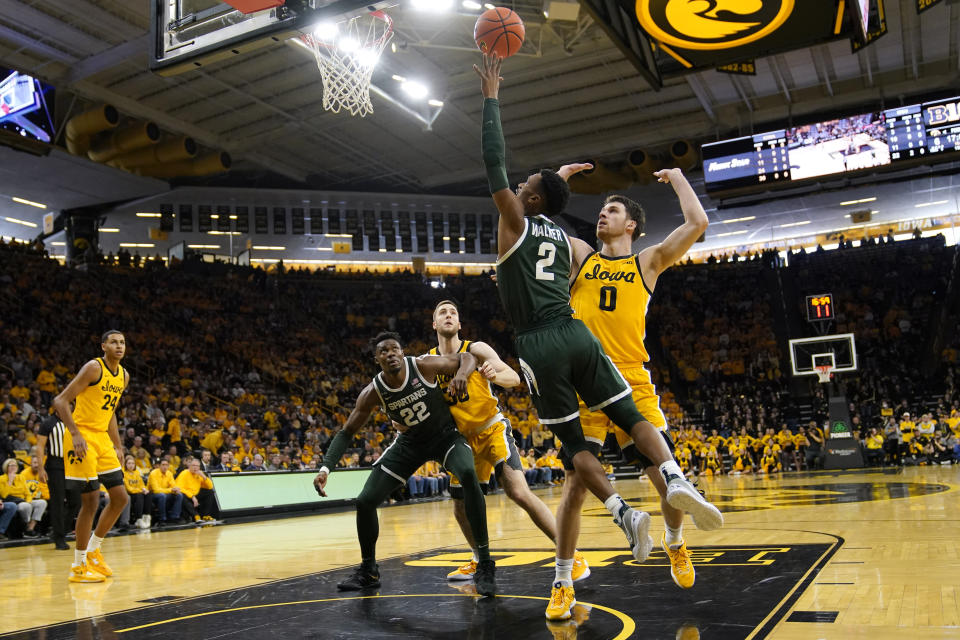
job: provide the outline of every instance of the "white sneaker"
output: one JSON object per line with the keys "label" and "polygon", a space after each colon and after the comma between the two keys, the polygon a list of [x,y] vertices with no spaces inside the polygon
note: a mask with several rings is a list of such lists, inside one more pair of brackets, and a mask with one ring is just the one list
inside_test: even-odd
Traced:
{"label": "white sneaker", "polygon": [[698,529],[706,531],[720,529],[723,525],[723,517],[721,512],[704,498],[688,481],[674,477],[668,482],[666,499],[671,506],[689,513]]}
{"label": "white sneaker", "polygon": [[651,519],[649,513],[630,508],[623,515],[623,519],[616,523],[624,532],[630,545],[633,556],[639,562],[645,562],[653,547],[653,540],[649,533]]}

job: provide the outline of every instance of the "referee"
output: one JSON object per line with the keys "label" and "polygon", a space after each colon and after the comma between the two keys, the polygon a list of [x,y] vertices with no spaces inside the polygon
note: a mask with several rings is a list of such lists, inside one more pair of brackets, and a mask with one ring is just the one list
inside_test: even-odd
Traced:
{"label": "referee", "polygon": [[65,538],[67,523],[71,523],[79,507],[79,496],[76,490],[67,490],[65,480],[63,450],[64,425],[56,415],[50,415],[42,421],[38,434],[35,455],[42,460],[45,452],[46,459],[39,473],[39,482],[47,482],[50,494],[49,510],[51,519],[52,535],[56,550],[70,550]]}

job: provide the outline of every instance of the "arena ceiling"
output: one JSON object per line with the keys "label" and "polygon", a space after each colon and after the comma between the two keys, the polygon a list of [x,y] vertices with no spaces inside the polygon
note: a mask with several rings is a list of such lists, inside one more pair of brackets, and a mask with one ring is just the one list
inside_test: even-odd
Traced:
{"label": "arena ceiling", "polygon": [[[346,190],[483,194],[484,182],[479,156],[479,83],[470,67],[478,58],[472,40],[473,17],[454,13],[436,15],[410,8],[406,0],[393,9],[398,50],[386,54],[391,67],[425,80],[445,106],[429,130],[394,103],[374,97],[375,114],[362,119],[323,111],[320,80],[313,58],[303,48],[282,43],[179,75],[164,77],[148,71],[149,3],[123,0],[0,0],[0,63],[40,77],[82,100],[72,105],[60,100],[58,119],[92,102],[112,102],[124,115],[156,121],[167,132],[190,135],[206,147],[228,150],[236,160],[231,178],[205,179],[204,184],[285,186]],[[903,99],[960,85],[960,6],[952,2],[917,16],[914,0],[886,0],[889,33],[855,54],[847,40],[837,41],[757,60],[756,76],[733,76],[711,70],[666,78],[662,89],[654,91],[584,10],[576,21],[544,20],[541,0],[501,1],[518,9],[527,23],[527,42],[521,53],[506,62],[501,95],[511,166],[519,172],[572,159],[624,157],[631,149],[660,147],[682,138],[700,142],[762,129],[765,124],[866,105],[898,106]]]}

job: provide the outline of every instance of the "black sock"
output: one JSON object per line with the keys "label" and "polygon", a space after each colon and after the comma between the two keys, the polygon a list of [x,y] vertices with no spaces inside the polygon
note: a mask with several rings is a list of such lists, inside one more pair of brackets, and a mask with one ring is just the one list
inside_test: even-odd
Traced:
{"label": "black sock", "polygon": [[361,563],[361,568],[365,571],[371,574],[378,575],[378,566],[374,558],[364,558]]}

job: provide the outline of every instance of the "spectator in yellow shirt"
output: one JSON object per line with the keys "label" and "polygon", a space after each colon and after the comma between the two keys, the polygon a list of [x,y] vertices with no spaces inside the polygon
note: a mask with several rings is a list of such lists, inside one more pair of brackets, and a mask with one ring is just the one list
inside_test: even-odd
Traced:
{"label": "spectator in yellow shirt", "polygon": [[0,497],[5,502],[14,502],[21,517],[26,524],[26,530],[24,536],[33,538],[38,536],[36,525],[42,517],[47,505],[47,501],[41,498],[34,498],[33,492],[29,490],[26,480],[22,476],[18,475],[19,467],[17,460],[11,458],[4,461],[0,481]]}
{"label": "spectator in yellow shirt", "polygon": [[200,461],[195,458],[188,458],[185,469],[179,473],[176,479],[176,484],[181,490],[183,496],[183,510],[188,518],[196,522],[203,520],[212,521],[214,518],[215,504],[212,480],[200,468]]}
{"label": "spectator in yellow shirt", "polygon": [[145,529],[150,527],[150,516],[149,511],[145,514],[145,505],[150,505],[150,495],[134,456],[126,455],[124,462],[124,485],[129,497],[129,510],[126,521],[128,525],[132,522],[136,527]]}
{"label": "spectator in yellow shirt", "polygon": [[29,489],[34,495],[48,501],[50,500],[49,486],[47,482],[40,481],[40,459],[36,456],[32,456],[30,466],[26,468],[20,474],[26,481]]}
{"label": "spectator in yellow shirt", "polygon": [[49,406],[56,390],[56,379],[54,374],[50,371],[44,368],[38,374],[35,380],[41,393],[41,398],[44,405]]}
{"label": "spectator in yellow shirt", "polygon": [[158,511],[159,520],[157,526],[163,526],[176,523],[180,518],[183,498],[180,487],[177,486],[168,461],[165,457],[149,475],[147,485]]}
{"label": "spectator in yellow shirt", "polygon": [[883,448],[884,444],[884,436],[880,434],[876,428],[871,428],[869,434],[865,439],[866,457],[868,466],[880,466],[883,460],[884,454]]}

